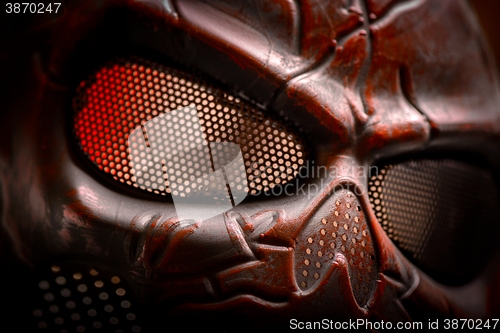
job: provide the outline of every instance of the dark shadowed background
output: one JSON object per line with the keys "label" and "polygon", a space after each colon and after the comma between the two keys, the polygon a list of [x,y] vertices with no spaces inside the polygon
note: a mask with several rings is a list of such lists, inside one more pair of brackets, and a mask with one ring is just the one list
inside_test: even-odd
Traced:
{"label": "dark shadowed background", "polygon": [[500,15],[499,17],[500,9],[500,0],[469,0],[469,1],[476,12],[491,49],[493,51],[497,66],[497,71],[500,67]]}

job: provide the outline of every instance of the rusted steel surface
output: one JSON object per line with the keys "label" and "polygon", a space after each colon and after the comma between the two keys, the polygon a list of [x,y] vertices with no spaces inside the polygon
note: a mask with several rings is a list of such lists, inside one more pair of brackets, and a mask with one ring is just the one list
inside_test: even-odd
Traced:
{"label": "rusted steel surface", "polygon": [[[408,321],[420,318],[487,318],[498,314],[498,269],[485,270],[475,282],[453,289],[436,283],[407,260],[383,232],[368,201],[366,176],[351,169],[373,164],[379,158],[438,147],[454,150],[465,148],[488,156],[495,163],[500,154],[500,100],[497,77],[477,24],[465,1],[339,1],[166,1],[147,0],[141,1],[90,1],[69,3],[63,16],[25,32],[21,42],[15,34],[8,35],[2,57],[5,68],[0,135],[1,237],[0,254],[4,254],[8,274],[15,276],[14,261],[33,269],[60,256],[92,254],[128,280],[152,321],[167,323],[178,318],[203,318],[222,327],[228,315],[235,316],[235,330],[266,325],[286,329],[291,318],[304,320],[364,318],[379,321]],[[322,191],[246,201],[222,216],[188,226],[178,224],[173,203],[113,186],[80,158],[71,131],[71,101],[75,88],[86,73],[111,57],[129,54],[153,57],[160,61],[172,61],[204,73],[269,110],[280,111],[310,133],[307,140],[316,157],[316,164],[340,171],[333,177],[308,179],[306,184],[316,184]],[[465,294],[475,298],[473,302],[459,301]]]}

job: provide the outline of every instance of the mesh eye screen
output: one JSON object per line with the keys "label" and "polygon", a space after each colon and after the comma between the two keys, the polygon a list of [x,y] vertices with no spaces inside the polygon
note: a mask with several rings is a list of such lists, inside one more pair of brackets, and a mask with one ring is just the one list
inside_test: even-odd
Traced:
{"label": "mesh eye screen", "polygon": [[497,248],[496,244],[500,235],[500,212],[498,206],[498,198],[494,180],[490,170],[458,160],[444,158],[411,160],[383,167],[378,176],[372,176],[369,182],[369,194],[371,203],[378,220],[389,237],[416,265],[432,277],[446,284],[460,284],[468,281],[481,272]]}
{"label": "mesh eye screen", "polygon": [[[246,170],[248,189],[249,194],[254,195],[268,191],[276,186],[285,184],[296,178],[300,168],[304,165],[307,157],[304,145],[295,132],[280,120],[265,113],[246,102],[185,72],[138,58],[127,58],[112,61],[96,71],[80,84],[73,102],[74,113],[73,122],[74,130],[79,146],[86,156],[100,169],[122,183],[137,187],[129,159],[128,137],[134,130],[162,114],[187,107],[196,107],[201,127],[207,142],[231,142],[237,144],[241,150]],[[166,187],[155,189],[147,188],[148,191],[163,195],[172,192],[165,178]],[[166,165],[161,166],[165,172]]]}

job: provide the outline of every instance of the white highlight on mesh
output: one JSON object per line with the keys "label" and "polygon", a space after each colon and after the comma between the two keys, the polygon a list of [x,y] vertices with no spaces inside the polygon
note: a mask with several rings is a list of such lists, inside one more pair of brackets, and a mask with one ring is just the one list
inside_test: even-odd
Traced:
{"label": "white highlight on mesh", "polygon": [[133,180],[139,188],[152,191],[154,190],[165,191],[169,186],[179,221],[185,223],[192,223],[205,220],[223,213],[233,207],[232,200],[236,206],[247,196],[248,190],[245,166],[240,147],[231,142],[207,142],[204,135],[195,105],[191,105],[162,114],[135,128],[130,134],[128,140],[130,166]]}

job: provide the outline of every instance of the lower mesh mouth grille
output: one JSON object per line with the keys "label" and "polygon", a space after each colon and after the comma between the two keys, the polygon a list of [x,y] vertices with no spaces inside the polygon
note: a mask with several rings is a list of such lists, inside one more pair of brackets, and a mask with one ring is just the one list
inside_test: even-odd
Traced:
{"label": "lower mesh mouth grille", "polygon": [[494,181],[490,171],[481,167],[453,159],[424,159],[408,161],[383,167],[378,175],[372,176],[369,182],[369,191],[370,201],[378,220],[387,234],[403,253],[407,256],[420,268],[438,281],[449,284],[458,284],[465,283],[481,272],[497,248],[497,244],[500,234],[500,223],[499,202]]}
{"label": "lower mesh mouth grille", "polygon": [[34,321],[34,331],[41,332],[61,333],[78,332],[105,332],[122,333],[131,332],[135,333],[143,331],[137,303],[133,297],[131,288],[118,276],[91,265],[70,263],[59,263],[53,265],[41,272],[35,294],[30,296],[33,300],[32,317]]}

